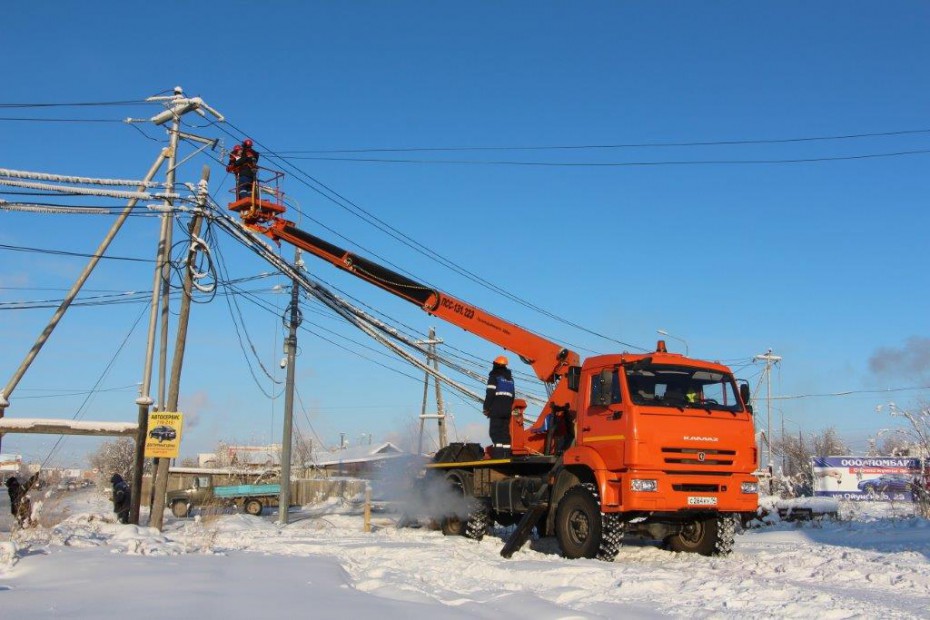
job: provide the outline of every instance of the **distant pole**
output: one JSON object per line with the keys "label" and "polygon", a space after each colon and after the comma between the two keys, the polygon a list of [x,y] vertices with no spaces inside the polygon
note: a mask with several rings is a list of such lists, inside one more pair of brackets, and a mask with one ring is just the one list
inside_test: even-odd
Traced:
{"label": "distant pole", "polygon": [[[754,361],[759,360],[766,362],[764,371],[767,388],[766,404],[767,402],[767,430],[766,434],[768,447],[767,456],[767,465],[770,476],[773,472],[772,461],[772,451],[771,434],[772,424],[771,405],[772,401],[771,388],[771,368],[776,364],[782,360],[781,356],[773,355],[771,347],[766,353],[754,356]],[[771,477],[770,478],[770,493],[771,491]]]}
{"label": "distant pole", "polygon": [[[438,440],[440,449],[447,445],[445,418],[440,382],[436,377],[431,376],[435,383],[435,390],[437,409],[435,414],[427,414],[428,393],[431,373],[426,370],[424,380],[424,389],[421,409],[418,445],[418,454],[423,454],[423,445],[425,425],[425,421],[429,419],[436,419],[438,426]],[[443,343],[441,339],[436,338],[435,328],[431,327],[429,333],[429,339],[415,342],[420,345],[427,345],[427,355],[426,364],[438,373],[439,366],[438,357],[436,353],[436,345]]]}
{"label": "distant pole", "polygon": [[[193,263],[197,249],[193,241],[187,255],[185,274],[182,287],[183,293],[180,304],[178,322],[167,399],[164,410],[175,413],[178,409],[181,374],[185,352],[193,287]],[[170,459],[160,458],[153,481],[154,499],[150,516],[150,526],[161,530],[163,526],[164,508],[168,483]],[[204,166],[199,186],[198,199],[199,206],[205,206],[208,193],[209,167]],[[203,216],[200,212],[195,212],[190,225],[191,239],[198,238],[201,229]]]}
{"label": "distant pole", "polygon": [[[293,420],[293,413],[297,340],[297,330],[303,320],[299,307],[299,284],[296,279],[292,281],[291,302],[285,312],[289,330],[285,343],[287,363],[285,390],[284,417],[281,464],[282,471],[279,498],[279,523],[283,525],[288,524],[288,510],[290,502],[290,484]],[[299,249],[295,248],[294,266],[297,271],[302,267],[301,253]]]}

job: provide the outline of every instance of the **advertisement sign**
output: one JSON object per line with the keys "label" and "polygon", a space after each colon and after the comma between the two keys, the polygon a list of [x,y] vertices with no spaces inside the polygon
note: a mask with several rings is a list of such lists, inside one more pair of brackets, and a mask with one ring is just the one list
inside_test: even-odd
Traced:
{"label": "advertisement sign", "polygon": [[912,490],[921,471],[921,462],[920,458],[896,457],[833,456],[812,458],[814,496],[830,496],[853,501],[913,501]]}
{"label": "advertisement sign", "polygon": [[144,456],[148,458],[177,458],[179,454],[179,448],[181,439],[183,414],[178,412],[151,412],[148,418],[148,431],[146,437]]}

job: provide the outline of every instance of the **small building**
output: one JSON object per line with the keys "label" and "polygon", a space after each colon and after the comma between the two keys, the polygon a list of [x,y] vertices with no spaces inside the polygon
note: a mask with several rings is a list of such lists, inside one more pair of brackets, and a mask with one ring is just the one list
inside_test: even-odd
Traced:
{"label": "small building", "polygon": [[0,454],[0,472],[7,474],[18,474],[22,466],[22,456],[18,454]]}
{"label": "small building", "polygon": [[277,444],[262,446],[237,446],[231,445],[225,446],[225,452],[223,462],[228,466],[233,468],[260,471],[280,467],[281,445]]}
{"label": "small building", "polygon": [[408,454],[390,442],[374,445],[363,445],[340,449],[330,452],[313,452],[309,466],[316,469],[321,469],[336,475],[358,477],[370,477],[382,470],[386,463],[393,460],[408,457]]}

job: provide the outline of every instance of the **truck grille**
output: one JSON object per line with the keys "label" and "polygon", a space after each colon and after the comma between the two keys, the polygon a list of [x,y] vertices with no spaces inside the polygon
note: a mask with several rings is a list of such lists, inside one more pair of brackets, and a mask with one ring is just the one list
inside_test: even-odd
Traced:
{"label": "truck grille", "polygon": [[732,465],[737,451],[731,450],[665,447],[661,451],[666,455],[664,461],[669,464],[706,465],[710,466],[715,465]]}
{"label": "truck grille", "polygon": [[685,492],[704,492],[715,493],[720,491],[720,486],[713,484],[673,484],[672,486],[674,491]]}

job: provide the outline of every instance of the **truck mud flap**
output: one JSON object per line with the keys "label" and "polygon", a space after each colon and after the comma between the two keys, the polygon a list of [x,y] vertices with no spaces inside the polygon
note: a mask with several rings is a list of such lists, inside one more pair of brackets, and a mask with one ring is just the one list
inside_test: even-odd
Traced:
{"label": "truck mud flap", "polygon": [[548,502],[537,502],[524,515],[500,552],[501,556],[508,559],[518,550],[519,550],[528,539],[533,527],[537,524],[540,519],[549,507]]}

